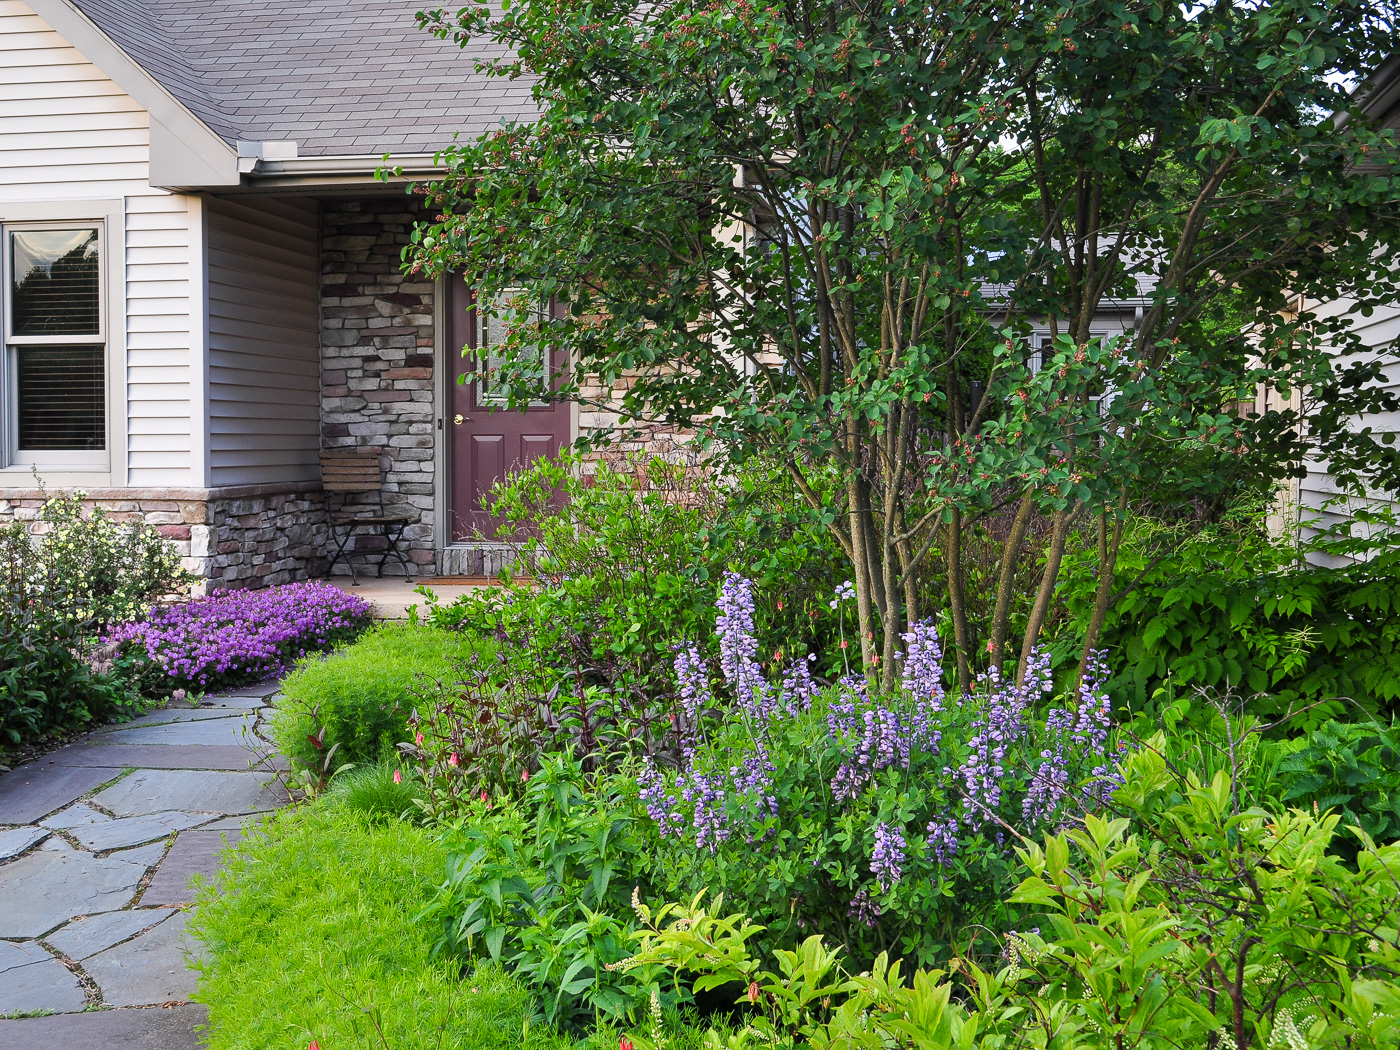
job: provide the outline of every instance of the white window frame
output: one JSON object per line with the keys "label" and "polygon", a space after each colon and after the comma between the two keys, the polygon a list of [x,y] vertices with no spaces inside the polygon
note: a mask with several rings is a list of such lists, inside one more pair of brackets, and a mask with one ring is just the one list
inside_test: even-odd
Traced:
{"label": "white window frame", "polygon": [[[34,472],[65,485],[107,486],[125,483],[125,336],[124,205],[123,201],[89,201],[0,206],[0,338],[0,471],[0,487],[32,487]],[[104,376],[104,450],[21,450],[18,446],[17,377],[16,351],[10,341],[13,260],[9,234],[13,231],[97,228],[98,232],[99,274],[98,330],[103,350]],[[54,336],[25,339],[27,345],[97,342],[89,337]]]}

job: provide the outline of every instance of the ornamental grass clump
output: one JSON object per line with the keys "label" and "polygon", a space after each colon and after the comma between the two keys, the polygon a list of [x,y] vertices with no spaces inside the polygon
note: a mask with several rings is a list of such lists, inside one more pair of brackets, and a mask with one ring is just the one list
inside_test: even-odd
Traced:
{"label": "ornamental grass clump", "polygon": [[288,671],[300,658],[350,641],[371,624],[371,604],[318,580],[258,590],[230,591],[181,603],[155,606],[144,620],[119,625],[108,632],[105,640],[127,654],[145,660],[163,690],[187,689],[204,690],[231,687],[265,679]]}
{"label": "ornamental grass clump", "polygon": [[759,663],[751,582],[730,572],[717,601],[718,682],[694,647],[679,648],[674,663],[679,685],[682,762],[674,771],[653,764],[641,775],[640,798],[662,839],[655,872],[673,894],[720,893],[767,925],[766,949],[788,946],[815,929],[839,938],[861,959],[886,951],[928,966],[947,961],[956,937],[960,951],[976,953],[977,926],[995,929],[1008,920],[1005,896],[1017,880],[1014,848],[1028,836],[1078,823],[1084,813],[1101,807],[1118,784],[1117,759],[1101,662],[1095,661],[1075,696],[1056,705],[1048,657],[1037,653],[1019,683],[988,672],[964,695],[946,693],[938,635],[931,623],[915,623],[905,635],[897,689],[885,692],[849,672],[830,687],[817,686],[802,655],[778,672]]}

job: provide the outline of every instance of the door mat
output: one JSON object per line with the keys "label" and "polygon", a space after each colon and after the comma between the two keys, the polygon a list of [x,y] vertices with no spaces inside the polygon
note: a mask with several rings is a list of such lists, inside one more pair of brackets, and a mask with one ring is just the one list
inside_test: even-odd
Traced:
{"label": "door mat", "polygon": [[[472,586],[500,586],[504,582],[498,578],[482,576],[443,576],[416,580],[414,584],[433,585]],[[512,582],[516,584],[528,584],[530,581],[528,577],[514,577]]]}

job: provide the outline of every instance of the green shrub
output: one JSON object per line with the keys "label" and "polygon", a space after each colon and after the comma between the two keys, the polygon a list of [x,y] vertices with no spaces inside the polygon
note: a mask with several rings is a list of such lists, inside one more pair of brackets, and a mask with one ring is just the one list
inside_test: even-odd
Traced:
{"label": "green shrub", "polygon": [[[694,989],[733,987],[750,1023],[739,1034],[715,1034],[709,1044],[727,1049],[806,1046],[875,1050],[904,1047],[938,1050],[1012,1046],[1029,1050],[1174,1050],[1185,1045],[1240,1050],[1252,1047],[1393,1048],[1400,1039],[1400,845],[1376,846],[1362,834],[1356,870],[1336,859],[1331,840],[1342,832],[1335,816],[1242,806],[1233,780],[1221,771],[1206,782],[1192,770],[1172,770],[1160,756],[1161,738],[1124,762],[1124,785],[1114,797],[1126,815],[1116,819],[1087,815],[1082,825],[1018,850],[1030,874],[1009,899],[1031,913],[1025,930],[1005,934],[1003,956],[993,972],[963,958],[948,969],[904,974],[883,955],[859,975],[815,933],[793,950],[779,952],[777,971],[765,968],[751,945],[764,931],[738,914],[724,915],[722,901],[665,906],[654,914],[644,907],[636,964],[658,964],[696,976]],[[641,1033],[634,1042],[645,1050],[658,1045]]]}
{"label": "green shrub", "polygon": [[[1256,696],[1249,709],[1265,718],[1308,709],[1300,725],[1313,727],[1331,718],[1349,719],[1357,713],[1343,699],[1354,700],[1371,713],[1400,711],[1400,551],[1383,552],[1370,561],[1339,568],[1310,567],[1293,546],[1270,542],[1258,528],[1207,530],[1158,562],[1149,542],[1125,544],[1117,570],[1122,581],[1138,585],[1111,609],[1100,641],[1116,671],[1109,685],[1116,704],[1147,712],[1202,688]],[[1077,660],[1076,628],[1086,619],[1093,601],[1095,552],[1087,549],[1066,571],[1067,604],[1079,619],[1065,634]]]}
{"label": "green shrub", "polygon": [[[1393,723],[1388,729],[1377,723],[1346,724],[1329,721],[1300,739],[1273,747],[1277,754],[1270,772],[1271,790],[1287,805],[1337,812],[1343,827],[1357,827],[1379,842],[1400,841],[1400,738]],[[1343,836],[1338,842],[1348,859],[1355,859],[1357,842]]]}
{"label": "green shrub", "polygon": [[85,659],[89,646],[75,617],[44,597],[56,588],[50,579],[57,571],[29,543],[19,524],[0,530],[0,749],[35,739],[53,731],[78,727],[139,704],[139,698],[120,676],[104,674]]}
{"label": "green shrub", "polygon": [[458,662],[473,661],[482,643],[460,634],[413,624],[381,624],[352,644],[323,657],[307,658],[284,681],[271,727],[274,739],[282,753],[306,769],[324,770],[329,756],[331,771],[347,763],[374,763],[394,755],[396,746],[405,740],[416,681],[455,676]]}
{"label": "green shrub", "polygon": [[780,471],[722,474],[717,467],[674,463],[658,457],[616,456],[586,463],[579,458],[540,459],[495,489],[492,513],[509,523],[502,532],[519,546],[521,569],[532,576],[506,591],[505,600],[483,603],[475,595],[429,613],[435,622],[509,640],[509,659],[567,693],[580,681],[619,693],[636,690],[653,697],[669,691],[668,661],[677,640],[707,640],[719,580],[726,568],[744,572],[771,601],[758,624],[764,650],[835,651],[837,630],[826,599],[844,576],[844,563],[832,539],[812,517]]}
{"label": "green shrub", "polygon": [[152,528],[142,523],[118,522],[103,508],[84,509],[85,493],[78,492],[47,497],[31,534],[19,523],[0,531],[0,547],[12,548],[33,545],[38,558],[29,562],[25,583],[32,598],[51,607],[53,615],[70,623],[81,633],[94,633],[102,627],[142,616],[154,599],[185,592],[194,578],[183,568],[173,545]]}
{"label": "green shrub", "polygon": [[[532,1004],[518,984],[490,965],[461,978],[456,963],[431,956],[432,929],[413,920],[440,879],[445,855],[431,833],[408,824],[374,820],[343,807],[311,806],[281,814],[245,838],[232,852],[217,879],[203,886],[191,927],[206,945],[195,999],[209,1006],[209,1050],[284,1050],[317,1040],[324,1048],[386,1046],[401,1050],[453,1047],[462,1050],[506,1050],[523,1046]],[[535,1026],[527,1031],[530,1050],[562,1050],[567,1044]]]}
{"label": "green shrub", "polygon": [[[648,865],[649,829],[632,813],[630,778],[587,776],[576,759],[558,755],[547,758],[518,801],[500,797],[478,803],[442,837],[450,850],[447,879],[427,914],[439,924],[442,945],[466,956],[504,962],[537,999],[546,1021],[575,1030],[600,1018],[637,1022],[646,1012],[655,970],[609,968],[629,956],[636,919],[631,902]],[[675,997],[668,992],[665,1005],[674,1005]]]}
{"label": "green shrub", "polygon": [[84,510],[82,492],[47,497],[32,529],[19,521],[0,527],[0,747],[32,740],[59,729],[76,728],[139,704],[131,666],[98,647],[96,634],[105,626],[141,614],[154,598],[184,590],[190,581],[172,545],[150,527],[117,522],[102,509]]}

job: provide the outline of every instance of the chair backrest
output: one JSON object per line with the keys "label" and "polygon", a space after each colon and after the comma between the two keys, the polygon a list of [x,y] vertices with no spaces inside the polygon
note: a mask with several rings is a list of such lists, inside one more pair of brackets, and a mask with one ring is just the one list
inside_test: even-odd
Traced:
{"label": "chair backrest", "polygon": [[326,492],[355,493],[380,492],[382,488],[382,475],[378,451],[365,452],[322,452],[320,458],[323,487]]}

